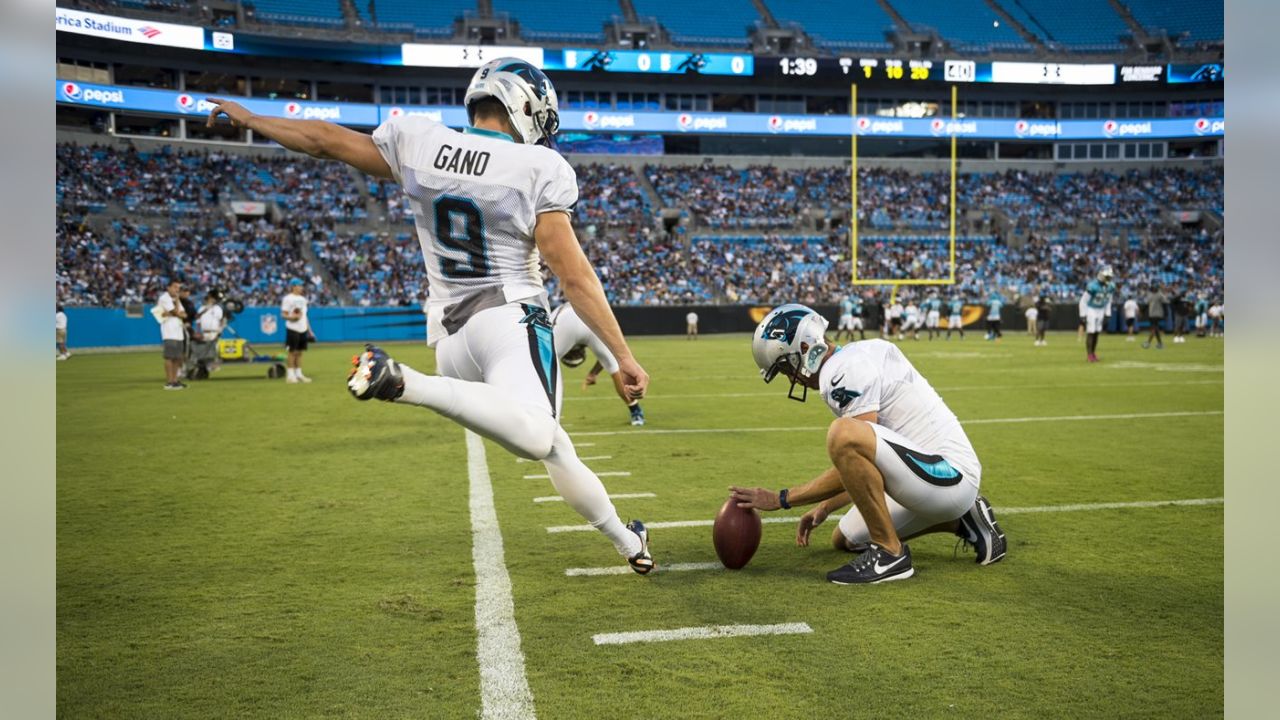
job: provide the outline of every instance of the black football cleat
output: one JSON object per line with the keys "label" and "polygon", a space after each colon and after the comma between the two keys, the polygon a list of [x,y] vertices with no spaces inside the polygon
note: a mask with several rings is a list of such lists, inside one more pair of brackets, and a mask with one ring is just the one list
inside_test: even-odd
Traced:
{"label": "black football cleat", "polygon": [[347,384],[350,392],[358,400],[380,399],[386,401],[397,400],[404,393],[404,379],[399,364],[391,358],[381,348],[368,343],[364,352],[352,359],[353,367],[349,375]]}
{"label": "black football cleat", "polygon": [[655,569],[655,563],[649,551],[648,535],[647,530],[642,521],[638,520],[632,520],[625,526],[637,535],[641,542],[641,550],[627,559],[634,572],[641,575],[646,575]]}
{"label": "black football cleat", "polygon": [[872,544],[856,558],[845,565],[828,573],[827,578],[830,582],[841,585],[874,584],[910,578],[914,574],[909,547],[904,542],[900,556],[892,555],[879,546]]}
{"label": "black football cleat", "polygon": [[973,545],[976,551],[976,563],[983,565],[988,565],[1000,561],[1006,555],[1007,547],[1006,537],[995,518],[992,506],[984,497],[978,496],[974,504],[960,519],[960,531],[956,533],[964,541]]}

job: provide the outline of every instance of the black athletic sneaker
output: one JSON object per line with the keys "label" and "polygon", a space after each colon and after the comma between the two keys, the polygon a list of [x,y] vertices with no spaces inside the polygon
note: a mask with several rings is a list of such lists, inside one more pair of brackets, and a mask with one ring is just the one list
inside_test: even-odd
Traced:
{"label": "black athletic sneaker", "polygon": [[400,366],[381,349],[375,345],[367,344],[364,352],[352,359],[353,366],[347,382],[348,388],[352,395],[360,400],[378,399],[392,402],[404,393],[404,381]]}
{"label": "black athletic sneaker", "polygon": [[647,529],[641,520],[632,520],[625,526],[640,538],[642,548],[639,552],[628,558],[629,563],[634,572],[641,575],[646,575],[656,567],[649,550]]}
{"label": "black athletic sneaker", "polygon": [[1005,556],[1007,548],[1006,537],[995,518],[992,506],[984,497],[978,496],[973,506],[960,518],[961,528],[957,534],[964,541],[973,545],[976,550],[976,563],[983,565],[988,565],[999,561]]}
{"label": "black athletic sneaker", "polygon": [[643,426],[645,423],[645,419],[643,411],[638,404],[630,407],[630,415],[631,425],[636,426]]}
{"label": "black athletic sneaker", "polygon": [[873,544],[856,558],[847,564],[826,574],[830,582],[843,585],[860,584],[873,584],[910,578],[914,574],[909,547],[904,542],[901,554],[896,556],[890,554],[882,548]]}

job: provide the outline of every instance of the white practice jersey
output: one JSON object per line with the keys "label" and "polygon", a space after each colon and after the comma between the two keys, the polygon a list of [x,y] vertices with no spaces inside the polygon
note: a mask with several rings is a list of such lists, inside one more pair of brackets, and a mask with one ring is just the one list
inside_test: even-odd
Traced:
{"label": "white practice jersey", "polygon": [[554,331],[554,344],[557,358],[561,358],[576,346],[586,345],[597,358],[606,373],[611,375],[619,370],[618,362],[604,343],[583,322],[571,305],[565,303],[556,309],[551,315]]}
{"label": "white practice jersey", "polygon": [[871,412],[877,412],[877,423],[906,437],[928,452],[937,453],[961,469],[967,479],[976,483],[981,474],[981,466],[971,444],[956,417],[924,377],[918,373],[896,344],[876,339],[846,344],[824,363],[819,374],[820,393],[836,417],[852,417]]}
{"label": "white practice jersey", "polygon": [[533,236],[537,215],[554,211],[572,212],[578,198],[577,175],[561,155],[546,147],[514,143],[504,135],[487,131],[458,132],[422,116],[401,116],[384,122],[373,134],[373,139],[408,199],[424,257],[430,290],[428,305],[429,344],[433,345],[450,332],[444,323],[446,308],[488,293],[500,294],[505,302],[528,301],[545,307],[544,287],[539,268],[540,258]]}

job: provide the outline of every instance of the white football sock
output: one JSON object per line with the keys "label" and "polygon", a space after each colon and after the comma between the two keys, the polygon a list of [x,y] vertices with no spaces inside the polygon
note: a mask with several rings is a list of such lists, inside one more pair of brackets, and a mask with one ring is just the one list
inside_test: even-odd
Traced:
{"label": "white football sock", "polygon": [[542,411],[513,403],[501,390],[482,382],[472,382],[439,376],[428,376],[401,364],[405,388],[397,402],[416,405],[431,409],[475,432],[498,443],[517,456],[540,461],[551,452],[558,424],[551,414],[549,405]]}
{"label": "white football sock", "polygon": [[553,485],[569,506],[612,541],[620,555],[629,558],[642,550],[640,539],[621,522],[604,486],[596,475],[579,459],[567,433],[557,425],[551,453],[542,459]]}

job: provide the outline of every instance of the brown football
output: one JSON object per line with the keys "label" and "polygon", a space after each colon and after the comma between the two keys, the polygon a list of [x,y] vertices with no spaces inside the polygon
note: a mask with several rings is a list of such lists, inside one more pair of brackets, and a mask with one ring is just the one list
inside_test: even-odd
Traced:
{"label": "brown football", "polygon": [[752,508],[738,508],[731,496],[722,506],[717,514],[713,526],[713,541],[717,555],[724,566],[729,569],[740,569],[748,563],[757,549],[762,536],[762,523],[759,514]]}

